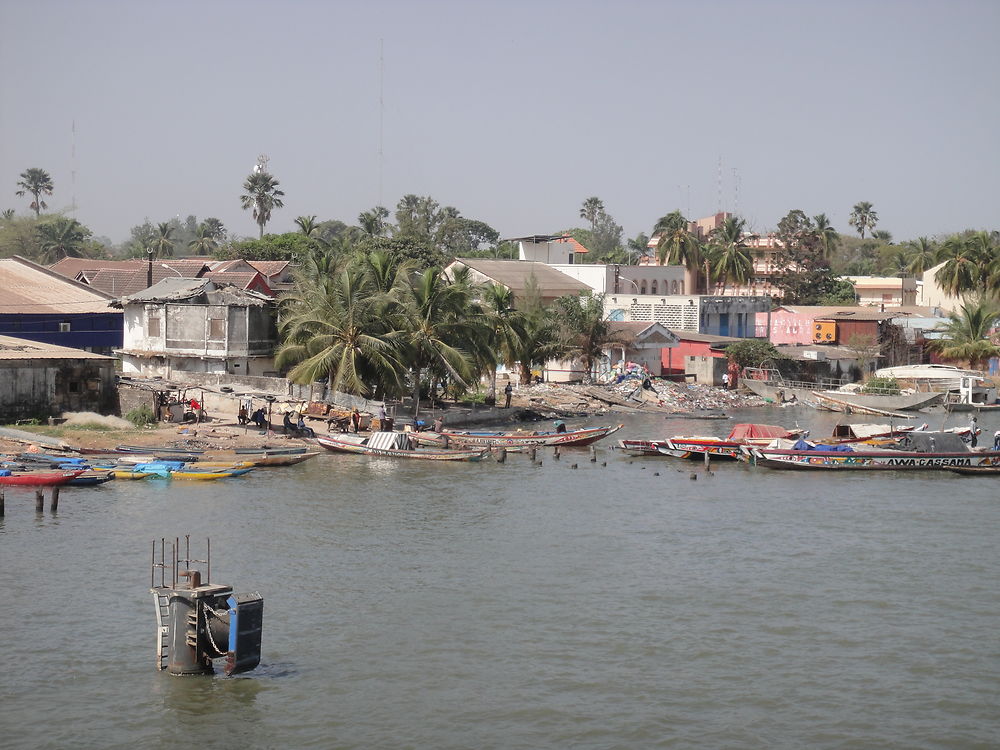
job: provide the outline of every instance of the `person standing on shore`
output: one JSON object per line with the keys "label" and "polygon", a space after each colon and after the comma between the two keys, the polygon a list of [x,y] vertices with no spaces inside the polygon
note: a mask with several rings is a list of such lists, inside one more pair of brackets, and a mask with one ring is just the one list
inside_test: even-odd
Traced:
{"label": "person standing on shore", "polygon": [[504,389],[505,399],[505,408],[510,408],[512,395],[512,386],[509,380]]}
{"label": "person standing on shore", "polygon": [[722,375],[722,383],[725,390],[729,390],[729,376],[728,372]]}

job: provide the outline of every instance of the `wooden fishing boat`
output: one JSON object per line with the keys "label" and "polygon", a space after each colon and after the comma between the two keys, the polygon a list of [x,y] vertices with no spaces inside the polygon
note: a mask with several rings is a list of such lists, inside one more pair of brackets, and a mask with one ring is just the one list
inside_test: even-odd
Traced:
{"label": "wooden fishing boat", "polygon": [[867,393],[842,390],[833,390],[829,384],[825,384],[786,380],[775,370],[756,368],[745,368],[740,381],[741,386],[766,399],[780,403],[786,403],[790,401],[813,404],[821,404],[822,399],[816,397],[818,393],[856,407],[867,407],[885,412],[908,411],[920,409],[940,402],[945,397],[945,392],[885,393]]}
{"label": "wooden fishing boat", "polygon": [[640,440],[630,439],[618,440],[617,447],[633,456],[657,456],[661,455],[658,447],[666,445],[663,441]]}
{"label": "wooden fishing boat", "polygon": [[4,471],[0,473],[0,485],[11,486],[55,486],[64,484],[83,473],[83,469],[70,471],[37,471],[15,472]]}
{"label": "wooden fishing boat", "polygon": [[133,471],[118,469],[112,470],[114,471],[109,472],[114,480],[141,480],[155,475],[154,472]]}
{"label": "wooden fishing boat", "polygon": [[79,487],[86,486],[95,486],[110,481],[113,477],[111,471],[85,471],[66,482],[65,486]]}
{"label": "wooden fishing boat", "polygon": [[879,408],[869,405],[853,403],[847,400],[839,392],[836,396],[826,392],[817,392],[812,394],[819,405],[830,410],[850,414],[861,414],[892,417],[904,419],[911,419],[917,417],[915,415]]}
{"label": "wooden fishing boat", "polygon": [[323,447],[332,451],[384,457],[422,459],[427,460],[477,461],[483,458],[489,451],[487,447],[468,449],[434,448],[413,447],[408,437],[412,433],[390,432],[374,432],[367,436],[358,435],[326,436],[319,436],[315,439]]}
{"label": "wooden fishing boat", "polygon": [[[288,466],[303,462],[321,454],[318,450],[295,454],[273,454],[269,453],[257,454],[247,453],[233,454],[232,458],[227,465],[231,465],[235,462],[257,467],[266,466],[272,467],[277,466]],[[206,465],[205,461],[221,462],[225,460],[225,455],[204,455],[195,463],[200,466]]]}
{"label": "wooden fishing boat", "polygon": [[251,468],[236,468],[232,469],[225,469],[197,471],[191,470],[181,470],[169,472],[167,476],[172,479],[185,480],[214,480],[235,477],[244,475],[252,470]]}
{"label": "wooden fishing boat", "polygon": [[656,448],[660,454],[684,459],[702,459],[706,454],[714,458],[729,460],[738,460],[743,445],[765,445],[778,438],[789,439],[803,435],[804,429],[788,429],[775,425],[747,423],[736,424],[726,438],[710,436],[696,436],[692,437],[676,436],[665,440]]}
{"label": "wooden fishing boat", "polygon": [[585,446],[595,442],[621,429],[623,424],[609,426],[588,428],[562,432],[552,431],[539,432],[527,431],[449,431],[412,433],[419,442],[462,447],[501,447],[511,449],[523,447],[557,446]]}
{"label": "wooden fishing boat", "polygon": [[1000,451],[982,451],[970,450],[955,432],[912,432],[900,439],[895,447],[865,447],[859,450],[849,445],[780,448],[776,447],[745,446],[743,450],[748,461],[756,465],[782,469],[827,470],[928,470],[1000,467]]}

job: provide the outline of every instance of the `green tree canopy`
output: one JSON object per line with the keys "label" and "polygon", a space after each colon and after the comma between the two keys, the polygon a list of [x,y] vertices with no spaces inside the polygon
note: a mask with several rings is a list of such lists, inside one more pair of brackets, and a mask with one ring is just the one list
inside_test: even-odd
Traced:
{"label": "green tree canopy", "polygon": [[256,240],[235,241],[219,248],[215,254],[216,258],[222,260],[241,258],[245,260],[277,260],[300,261],[318,249],[320,245],[315,239],[306,236],[299,232],[292,232],[279,235],[268,235]]}
{"label": "green tree canopy", "polygon": [[928,341],[928,347],[946,359],[955,361],[968,362],[971,368],[984,370],[989,359],[1000,355],[1000,347],[988,338],[1000,318],[1000,304],[994,296],[981,296],[966,300],[957,311],[949,314],[947,323],[940,328],[943,338]]}

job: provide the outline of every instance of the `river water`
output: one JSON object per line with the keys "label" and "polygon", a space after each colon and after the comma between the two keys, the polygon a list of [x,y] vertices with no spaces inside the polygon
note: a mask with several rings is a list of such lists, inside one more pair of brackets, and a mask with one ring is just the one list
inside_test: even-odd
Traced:
{"label": "river water", "polygon": [[[515,453],[505,463],[443,464],[326,454],[300,466],[252,472],[244,478],[212,483],[112,482],[94,489],[63,489],[58,512],[35,514],[33,493],[8,489],[0,533],[0,748],[244,747],[248,748],[997,748],[1000,731],[1000,530],[999,479],[938,473],[802,474],[718,462],[710,468],[665,458],[633,459],[611,449],[607,440],[592,463],[588,449],[540,452],[541,466]],[[236,678],[177,678],[154,670],[154,612],[148,590],[151,540],[188,534],[196,551],[211,536],[214,581],[264,595],[264,657],[258,670]],[[681,422],[631,415],[615,438],[727,433],[732,422]],[[828,434],[834,418],[797,408],[746,411],[742,420],[785,424],[809,419],[814,435]]]}

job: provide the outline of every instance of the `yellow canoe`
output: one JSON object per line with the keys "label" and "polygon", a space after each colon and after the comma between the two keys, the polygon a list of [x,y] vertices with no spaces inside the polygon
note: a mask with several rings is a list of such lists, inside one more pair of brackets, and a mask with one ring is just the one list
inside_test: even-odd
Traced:
{"label": "yellow canoe", "polygon": [[153,475],[153,472],[132,472],[119,470],[115,470],[111,472],[113,479],[118,480],[141,480]]}
{"label": "yellow canoe", "polygon": [[240,468],[229,471],[222,470],[208,471],[176,471],[170,472],[170,477],[174,479],[197,480],[210,480],[226,478],[243,475],[251,470],[248,468]]}

